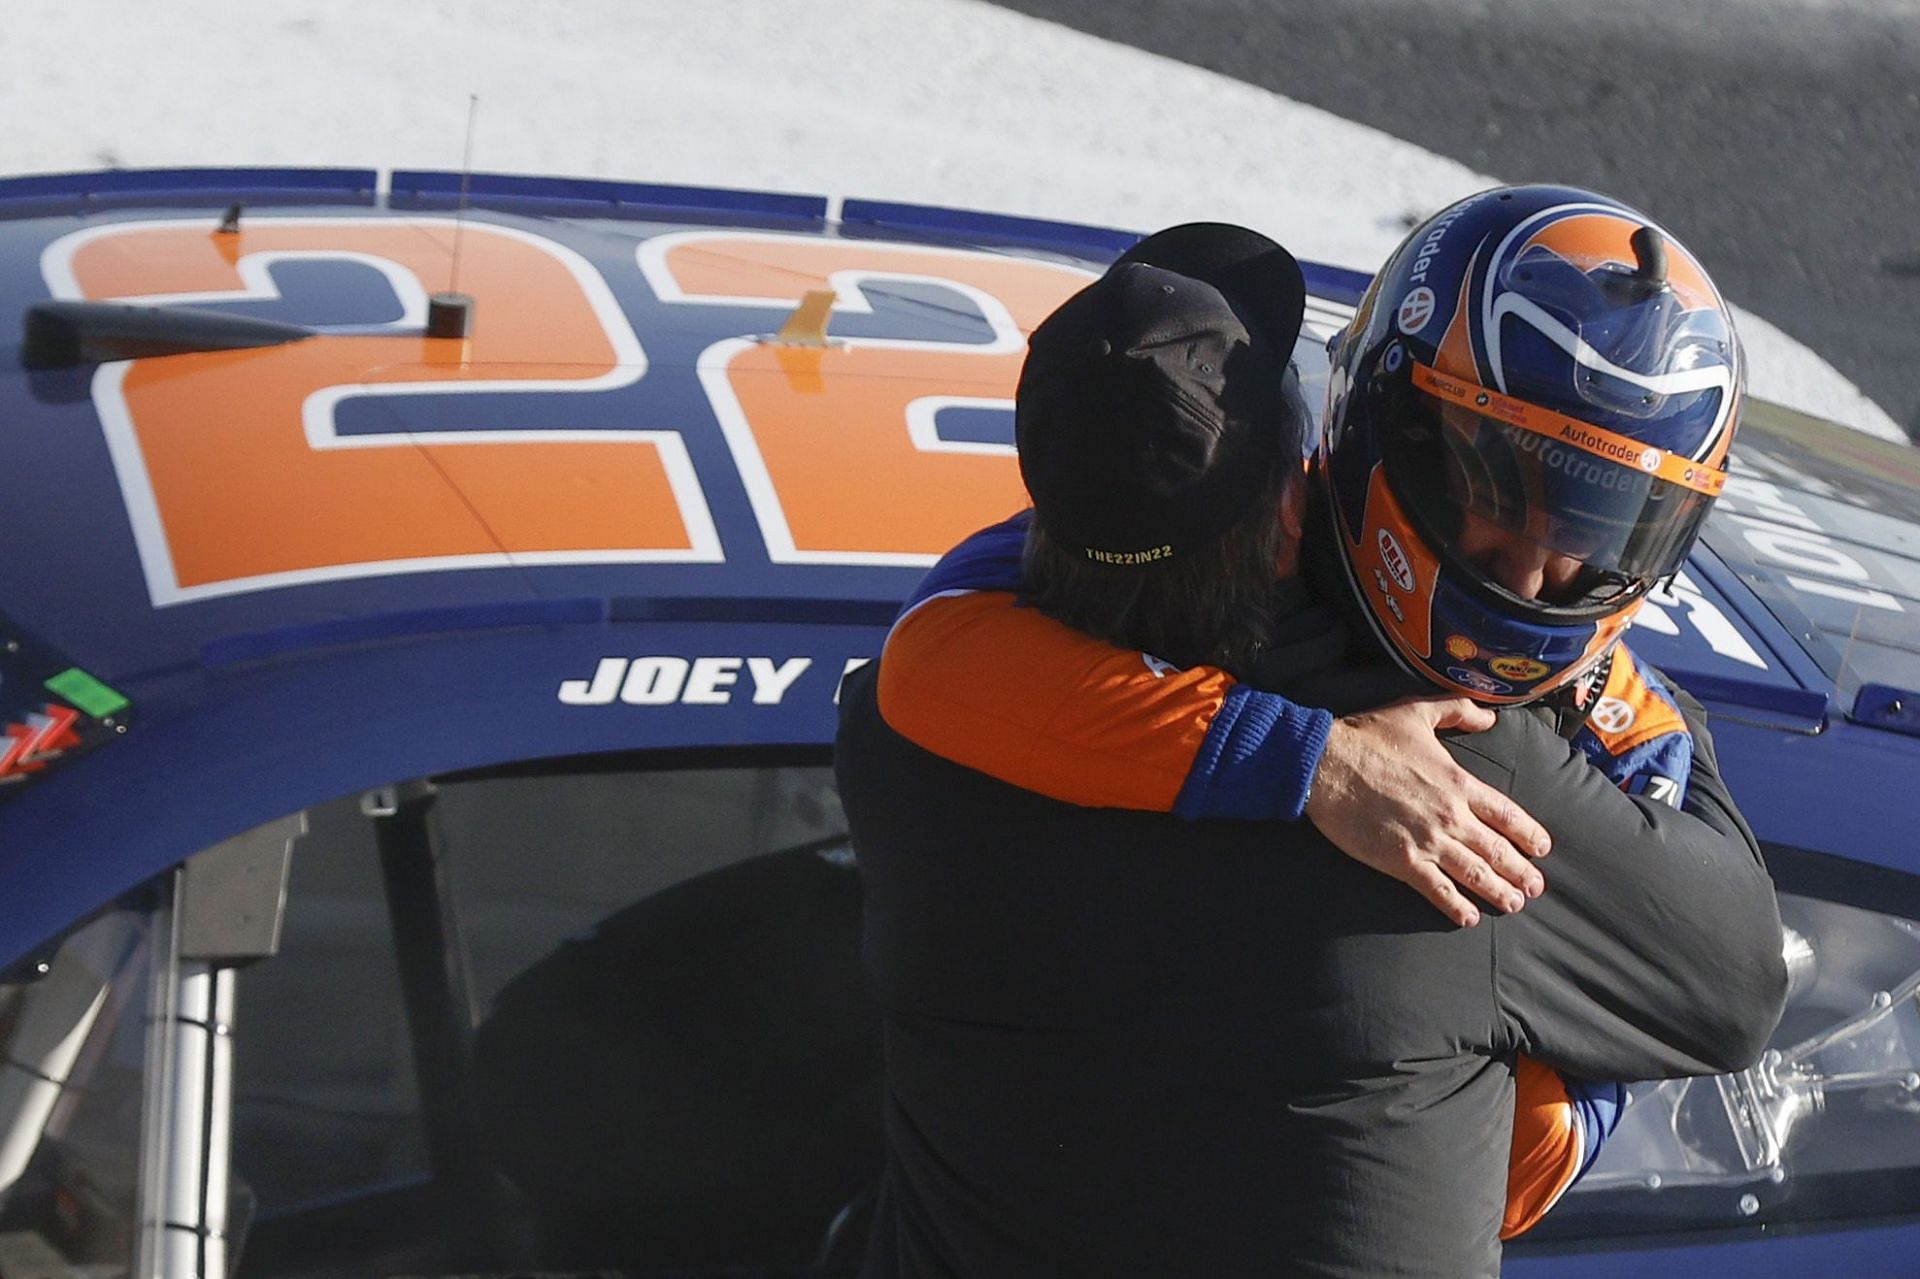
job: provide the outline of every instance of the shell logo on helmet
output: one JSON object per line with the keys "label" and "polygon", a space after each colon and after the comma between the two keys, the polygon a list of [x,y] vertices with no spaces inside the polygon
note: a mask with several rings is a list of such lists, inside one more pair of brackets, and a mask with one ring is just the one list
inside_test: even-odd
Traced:
{"label": "shell logo on helmet", "polygon": [[[1678,570],[1724,480],[1743,384],[1741,353],[1729,314],[1699,262],[1643,215],[1593,193],[1557,186],[1484,191],[1443,211],[1403,240],[1334,347],[1326,431],[1315,467],[1335,521],[1343,568],[1376,631],[1408,668],[1441,686],[1491,701],[1526,701],[1572,682],[1606,654],[1655,585]],[[1416,565],[1431,559],[1405,609],[1389,608],[1360,566],[1368,547],[1393,571],[1392,545]],[[1523,691],[1433,655],[1457,637],[1484,651],[1527,654],[1510,672]],[[1426,293],[1453,301],[1442,322],[1407,325],[1409,302]],[[1527,563],[1563,564],[1552,586]]]}

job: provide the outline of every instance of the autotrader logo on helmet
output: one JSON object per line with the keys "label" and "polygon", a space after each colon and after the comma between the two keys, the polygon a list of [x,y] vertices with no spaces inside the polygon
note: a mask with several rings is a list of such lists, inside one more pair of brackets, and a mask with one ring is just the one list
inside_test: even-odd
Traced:
{"label": "autotrader logo on helmet", "polygon": [[[1678,571],[1724,481],[1744,384],[1742,352],[1728,310],[1698,261],[1645,216],[1604,196],[1569,187],[1499,188],[1462,200],[1413,230],[1390,258],[1332,351],[1326,434],[1315,466],[1333,514],[1344,575],[1376,631],[1409,669],[1446,688],[1489,702],[1528,701],[1579,678],[1610,650],[1654,584]],[[1397,592],[1375,589],[1383,566]]]}

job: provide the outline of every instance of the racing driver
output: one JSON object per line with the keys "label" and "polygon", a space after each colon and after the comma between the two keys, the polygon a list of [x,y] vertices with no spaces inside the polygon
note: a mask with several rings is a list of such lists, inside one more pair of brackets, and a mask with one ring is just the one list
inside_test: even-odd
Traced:
{"label": "racing driver", "polygon": [[[1534,1220],[1589,1160],[1616,1093],[1572,1081],[1739,1069],[1764,1045],[1785,989],[1771,887],[1695,721],[1615,640],[1648,588],[1679,565],[1722,474],[1739,393],[1738,348],[1705,275],[1643,218],[1586,192],[1493,191],[1442,211],[1395,253],[1340,342],[1311,504],[1297,464],[1307,419],[1285,368],[1300,318],[1298,271],[1277,246],[1238,229],[1190,226],[1149,238],[1036,331],[1018,402],[1021,457],[1037,515],[982,535],[936,570],[891,637],[875,678],[849,685],[840,779],[868,880],[868,966],[887,1013],[889,1166],[869,1274],[1491,1273],[1504,1235]],[[1314,854],[1312,830],[1178,818],[1261,815],[1259,791],[1293,764],[1265,730],[1293,705],[1366,706],[1406,687],[1363,654],[1385,651],[1438,685],[1533,706],[1451,749],[1545,820],[1559,842],[1552,893],[1483,930],[1447,930],[1351,863]],[[1308,575],[1324,598],[1359,602],[1344,631],[1292,569],[1307,527]],[[1586,730],[1583,713],[1603,696],[1634,711],[1634,724]],[[1154,786],[1116,799],[1113,770]],[[1131,813],[1072,807],[1061,800],[1163,810]]]}

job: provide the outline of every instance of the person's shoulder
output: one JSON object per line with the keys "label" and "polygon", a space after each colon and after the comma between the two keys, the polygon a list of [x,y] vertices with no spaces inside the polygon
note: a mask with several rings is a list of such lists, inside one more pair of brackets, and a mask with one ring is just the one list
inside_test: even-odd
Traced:
{"label": "person's shoulder", "polygon": [[1271,667],[1255,671],[1254,682],[1265,691],[1279,693],[1301,704],[1322,707],[1340,716],[1374,709],[1407,697],[1436,693],[1436,689],[1417,680],[1397,668],[1379,662],[1339,660],[1306,671],[1276,672]]}
{"label": "person's shoulder", "polygon": [[[1578,774],[1562,774],[1557,766],[1570,760],[1580,762],[1571,744],[1556,731],[1546,712],[1532,706],[1497,707],[1494,726],[1481,732],[1444,734],[1447,746],[1464,766],[1496,787],[1512,793],[1521,774],[1552,779]],[[1531,809],[1540,801],[1536,799],[1527,805]],[[1545,818],[1537,810],[1535,816]]]}
{"label": "person's shoulder", "polygon": [[955,591],[1019,591],[1023,585],[1023,549],[1032,511],[1022,511],[1007,519],[973,533],[941,557],[904,602],[903,617],[929,600]]}

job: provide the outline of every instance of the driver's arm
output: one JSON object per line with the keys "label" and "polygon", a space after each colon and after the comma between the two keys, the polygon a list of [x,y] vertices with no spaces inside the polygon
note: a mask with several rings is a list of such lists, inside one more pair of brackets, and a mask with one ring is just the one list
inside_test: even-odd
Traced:
{"label": "driver's arm", "polygon": [[1484,729],[1492,714],[1460,698],[1421,698],[1343,718],[1240,684],[1218,668],[1176,669],[1147,655],[1106,645],[1017,603],[1026,520],[1019,516],[969,538],[930,572],[888,636],[878,689],[880,710],[890,727],[925,750],[1015,785],[1074,804],[1168,812],[1180,817],[1295,820],[1304,813],[1344,853],[1415,888],[1458,924],[1476,923],[1480,912],[1454,886],[1456,881],[1506,910],[1519,909],[1544,883],[1522,854],[1544,855],[1547,833],[1518,806],[1456,765],[1433,737],[1439,728]]}

